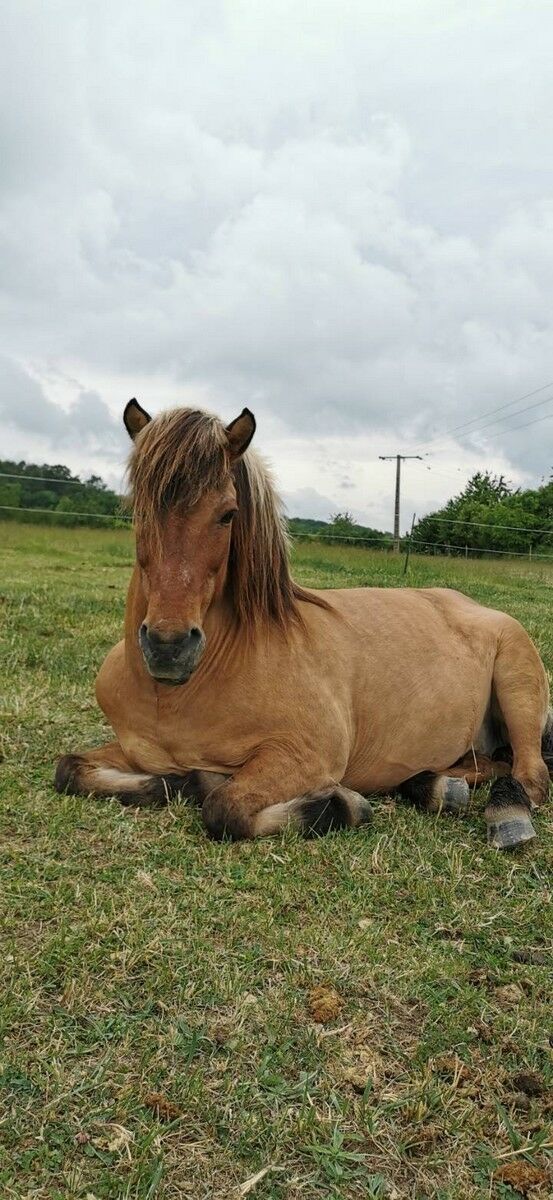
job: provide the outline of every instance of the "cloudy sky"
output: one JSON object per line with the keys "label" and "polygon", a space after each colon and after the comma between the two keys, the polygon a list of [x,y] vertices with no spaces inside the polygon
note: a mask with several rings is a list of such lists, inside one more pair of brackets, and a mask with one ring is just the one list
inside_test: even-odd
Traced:
{"label": "cloudy sky", "polygon": [[393,502],[393,467],[377,455],[417,452],[429,457],[405,466],[403,526],[459,489],[474,469],[492,467],[517,482],[537,481],[553,467],[553,76],[551,70],[553,9],[547,0],[223,0],[6,0],[0,54],[0,408],[3,456],[64,463],[81,472],[97,471],[117,486],[127,449],[121,426],[122,407],[133,394],[152,412],[180,403],[202,405],[230,419],[247,403],[258,417],[257,445],[271,458],[291,513],[323,517],[346,507],[367,523],[390,528]]}

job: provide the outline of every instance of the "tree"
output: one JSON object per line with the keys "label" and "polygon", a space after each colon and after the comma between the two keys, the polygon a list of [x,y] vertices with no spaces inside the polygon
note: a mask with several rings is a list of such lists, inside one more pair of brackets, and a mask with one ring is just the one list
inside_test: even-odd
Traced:
{"label": "tree", "polygon": [[334,513],[331,517],[330,530],[333,534],[344,536],[359,536],[358,527],[351,513],[347,511]]}
{"label": "tree", "polygon": [[2,480],[0,477],[0,507],[17,508],[21,506],[21,485],[16,481]]}
{"label": "tree", "polygon": [[[99,476],[93,475],[84,483],[62,464],[51,465],[0,460],[0,516],[7,520],[16,516],[9,510],[15,508],[54,511],[67,514],[64,524],[87,523],[87,516],[91,518],[96,514],[118,516],[120,511],[120,497],[108,488]],[[35,515],[29,512],[26,518],[18,518],[41,522],[48,519],[38,510]],[[73,519],[71,513],[83,513],[83,517]],[[88,524],[99,524],[89,519]],[[12,476],[19,478],[5,478]]]}
{"label": "tree", "polygon": [[488,472],[478,472],[469,481],[461,493],[452,499],[440,510],[429,515],[418,522],[413,533],[413,545],[423,551],[464,553],[465,549],[485,551],[489,550],[524,554],[541,546],[551,546],[551,513],[553,506],[553,487],[550,483],[541,488],[523,492],[519,489],[512,489],[503,476],[496,476]]}
{"label": "tree", "polygon": [[459,499],[473,500],[477,503],[491,505],[495,504],[512,494],[510,487],[503,475],[498,477],[488,472],[477,472],[468,482]]}

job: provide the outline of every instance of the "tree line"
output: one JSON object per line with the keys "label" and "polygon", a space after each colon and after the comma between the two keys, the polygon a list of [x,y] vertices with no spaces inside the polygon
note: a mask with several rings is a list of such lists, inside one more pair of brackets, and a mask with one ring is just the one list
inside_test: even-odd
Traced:
{"label": "tree line", "polygon": [[349,544],[356,540],[365,541],[370,546],[377,548],[389,548],[392,544],[392,535],[373,528],[364,526],[356,523],[351,513],[346,511],[333,514],[328,522],[309,518],[288,518],[288,524],[289,530],[294,537],[319,538],[331,537],[333,541],[345,544]]}
{"label": "tree line", "polygon": [[36,464],[23,461],[0,460],[0,518],[39,523],[102,525],[104,516],[120,518],[122,514],[121,496],[107,487],[99,476],[93,475],[83,481],[63,465]]}
{"label": "tree line", "polygon": [[[504,477],[487,472],[477,472],[462,491],[441,508],[422,518],[415,525],[412,536],[412,548],[419,553],[454,554],[497,552],[524,554],[553,553],[553,478],[536,489],[513,488]],[[122,498],[95,474],[82,480],[65,466],[0,460],[0,519],[75,525],[103,525],[107,516],[123,525],[124,511]],[[357,540],[369,547],[386,549],[392,546],[392,534],[356,523],[350,512],[336,512],[326,521],[308,518],[291,517],[287,522],[294,538],[331,538],[337,543],[351,544]]]}
{"label": "tree line", "polygon": [[[122,498],[107,487],[99,476],[93,475],[83,481],[64,465],[36,464],[23,461],[0,460],[0,519],[13,519],[35,523],[54,523],[99,525],[106,516],[122,519],[125,515]],[[356,523],[349,512],[337,512],[327,521],[305,518],[291,518],[288,522],[291,533],[297,537],[310,537],[323,534],[348,543],[353,538],[368,538],[372,544],[385,546],[391,543],[391,535]],[[61,520],[52,514],[63,514]]]}
{"label": "tree line", "polygon": [[469,552],[499,551],[515,554],[550,553],[553,547],[553,479],[535,489],[514,488],[502,477],[486,472],[478,472],[469,481],[464,489],[441,508],[418,521],[413,531],[412,548],[418,552],[462,555]]}

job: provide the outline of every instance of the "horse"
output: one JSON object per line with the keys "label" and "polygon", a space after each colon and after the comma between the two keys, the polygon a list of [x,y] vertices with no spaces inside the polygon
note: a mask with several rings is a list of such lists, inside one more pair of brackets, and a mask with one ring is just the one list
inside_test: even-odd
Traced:
{"label": "horse", "polygon": [[251,838],[273,834],[290,825],[307,835],[360,826],[372,819],[371,794],[395,791],[429,811],[466,812],[472,786],[491,779],[485,815],[490,845],[511,850],[536,836],[530,813],[548,797],[553,744],[547,677],[536,648],[521,625],[510,615],[484,607],[457,591],[439,588],[370,588],[315,590],[302,587],[291,576],[287,530],[269,468],[250,446],[257,423],[247,407],[227,426],[217,417],[193,408],[180,408],[151,418],[135,399],[124,408],[124,423],[133,443],[128,470],[136,539],[136,559],[127,595],[124,638],[109,652],[96,679],[96,697],[116,737],[104,746],[62,756],[53,782],[59,792],[116,798],[128,805],[163,804],[178,793],[200,803],[205,830],[214,838]]}

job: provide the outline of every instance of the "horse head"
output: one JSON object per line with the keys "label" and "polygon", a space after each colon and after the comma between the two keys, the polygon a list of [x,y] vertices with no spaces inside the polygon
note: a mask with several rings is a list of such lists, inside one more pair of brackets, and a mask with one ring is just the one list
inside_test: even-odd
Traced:
{"label": "horse head", "polygon": [[152,418],[132,399],[124,410],[124,423],[134,443],[129,469],[133,492],[138,576],[146,612],[138,630],[139,644],[148,673],[157,681],[173,685],[186,683],[200,662],[206,643],[204,620],[209,609],[224,591],[228,568],[233,524],[240,512],[235,471],[255,432],[255,419],[247,408],[226,427],[216,418],[197,410],[181,409]]}

